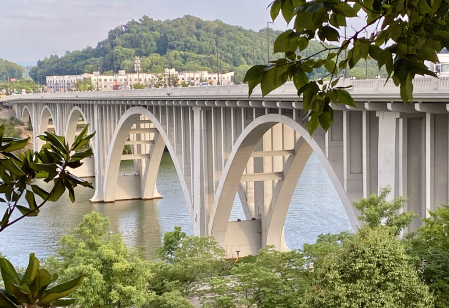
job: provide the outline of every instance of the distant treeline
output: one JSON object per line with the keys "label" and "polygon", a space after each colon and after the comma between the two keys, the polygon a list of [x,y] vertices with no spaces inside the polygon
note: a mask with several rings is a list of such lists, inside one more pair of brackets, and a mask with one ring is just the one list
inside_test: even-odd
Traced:
{"label": "distant treeline", "polygon": [[[45,76],[56,75],[91,73],[95,71],[111,74],[119,69],[123,69],[129,72],[134,72],[134,58],[138,55],[141,59],[141,72],[160,73],[166,68],[170,67],[180,71],[196,70],[217,71],[217,49],[218,51],[218,68],[219,72],[236,71],[236,82],[241,82],[247,70],[253,65],[267,63],[267,29],[262,29],[258,32],[226,24],[219,20],[211,21],[206,21],[193,16],[186,16],[172,20],[160,21],[144,16],[137,21],[133,20],[110,31],[106,39],[98,43],[97,48],[88,47],[82,50],[68,51],[61,57],[54,55],[39,61],[36,67],[31,69],[29,75],[36,83],[45,84]],[[281,32],[268,29],[268,38],[271,52],[276,38]],[[322,48],[318,43],[312,42],[306,51],[309,56]],[[312,73],[318,77],[324,74],[324,70]],[[271,56],[272,61],[276,56]]]}
{"label": "distant treeline", "polygon": [[22,78],[23,68],[23,67],[17,64],[0,58],[0,82],[6,82],[13,78],[19,79]]}

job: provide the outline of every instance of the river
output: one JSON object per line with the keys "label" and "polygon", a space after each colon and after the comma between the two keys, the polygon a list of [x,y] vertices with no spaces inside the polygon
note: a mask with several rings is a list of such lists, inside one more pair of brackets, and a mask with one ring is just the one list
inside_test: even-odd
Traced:
{"label": "river", "polygon": [[[39,216],[24,219],[0,233],[0,252],[9,258],[12,263],[17,266],[26,266],[30,252],[35,252],[38,258],[44,258],[55,253],[61,235],[69,229],[76,227],[81,221],[83,215],[92,211],[97,211],[110,218],[112,232],[121,232],[127,244],[133,247],[140,245],[145,247],[148,258],[154,258],[156,248],[160,245],[162,236],[165,232],[173,230],[174,226],[180,226],[188,234],[192,234],[189,216],[173,163],[168,153],[164,153],[157,182],[158,191],[165,198],[158,200],[141,200],[123,201],[112,203],[90,203],[89,199],[93,196],[93,190],[80,187],[76,189],[76,202],[72,204],[66,194],[57,202],[44,205]],[[294,193],[284,226],[287,245],[291,248],[301,248],[304,243],[314,243],[318,234],[333,233],[351,229],[346,213],[332,184],[317,156],[312,154],[305,168]],[[235,201],[230,220],[245,219],[238,197]],[[132,162],[124,163],[120,166],[122,171],[132,173]],[[4,207],[0,206],[0,213],[4,214]]]}

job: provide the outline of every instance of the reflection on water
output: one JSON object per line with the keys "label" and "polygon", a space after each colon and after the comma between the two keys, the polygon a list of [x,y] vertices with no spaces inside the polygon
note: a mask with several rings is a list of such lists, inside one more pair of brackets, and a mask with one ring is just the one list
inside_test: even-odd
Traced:
{"label": "reflection on water", "polygon": [[[44,205],[39,216],[35,218],[26,218],[0,233],[0,252],[10,258],[13,264],[25,266],[30,252],[35,252],[40,259],[53,254],[57,247],[60,236],[80,223],[84,214],[94,210],[110,218],[111,231],[122,233],[127,244],[134,247],[142,244],[146,249],[148,259],[154,257],[156,248],[160,245],[161,237],[165,232],[173,230],[174,226],[180,226],[188,234],[192,234],[192,228],[184,197],[172,162],[168,154],[164,153],[158,178],[157,186],[159,193],[165,198],[158,200],[139,200],[123,201],[112,203],[90,203],[89,199],[93,196],[93,190],[78,187],[76,191],[76,202],[72,204],[66,194],[58,202]],[[350,229],[349,221],[338,197],[327,175],[316,156],[312,155],[301,177],[291,203],[285,224],[286,243],[291,248],[300,248],[304,242],[313,242],[319,234],[339,231]],[[236,199],[231,215],[231,220],[244,217],[240,202]],[[121,172],[133,174],[133,162],[124,162],[121,166]]]}

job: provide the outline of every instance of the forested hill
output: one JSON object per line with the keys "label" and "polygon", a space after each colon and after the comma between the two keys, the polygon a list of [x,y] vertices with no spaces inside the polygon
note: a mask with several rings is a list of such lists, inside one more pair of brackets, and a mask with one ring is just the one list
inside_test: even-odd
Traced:
{"label": "forested hill", "polygon": [[23,68],[17,64],[0,58],[0,83],[3,82],[7,82],[12,78],[22,79]]}
{"label": "forested hill", "polygon": [[[112,73],[120,69],[124,69],[129,72],[134,71],[134,56],[141,56],[141,71],[157,73],[167,67],[173,67],[179,71],[190,70],[202,70],[217,71],[217,40],[218,42],[219,69],[223,72],[235,70],[240,67],[240,70],[246,70],[249,65],[267,63],[267,33],[265,28],[257,32],[226,24],[218,20],[212,21],[206,21],[193,16],[186,16],[177,19],[162,21],[143,16],[139,21],[131,21],[110,31],[106,39],[98,44],[96,48],[88,47],[80,51],[67,52],[63,57],[53,56],[37,62],[38,66],[31,70],[30,75],[37,82],[44,83],[47,75],[79,74],[85,72],[99,71]],[[269,29],[269,39],[271,46],[279,33]]]}

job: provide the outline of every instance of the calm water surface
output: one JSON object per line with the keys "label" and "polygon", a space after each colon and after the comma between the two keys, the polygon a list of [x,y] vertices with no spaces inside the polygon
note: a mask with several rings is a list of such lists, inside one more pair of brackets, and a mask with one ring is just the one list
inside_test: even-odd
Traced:
{"label": "calm water surface", "polygon": [[[160,245],[161,238],[165,232],[173,230],[174,226],[180,226],[188,235],[193,233],[188,212],[173,164],[168,153],[164,153],[157,182],[158,191],[164,198],[160,200],[141,201],[143,200],[122,201],[113,203],[90,203],[89,199],[93,196],[93,190],[82,188],[76,189],[76,202],[72,204],[66,195],[55,203],[44,205],[39,216],[35,218],[26,218],[0,233],[0,252],[8,257],[14,265],[25,266],[30,252],[35,252],[39,258],[44,258],[54,253],[57,248],[60,236],[80,223],[83,215],[92,211],[97,211],[110,218],[111,232],[121,232],[127,244],[134,247],[140,245],[145,245],[148,259],[154,257],[156,248]],[[299,181],[288,212],[284,227],[287,245],[291,248],[301,248],[304,243],[313,243],[318,235],[324,233],[334,233],[351,229],[350,224],[339,198],[330,180],[316,155],[312,154]],[[237,197],[229,220],[244,219],[244,214]],[[132,173],[133,167],[130,163],[121,165],[122,172]],[[0,208],[2,214],[5,208]]]}

